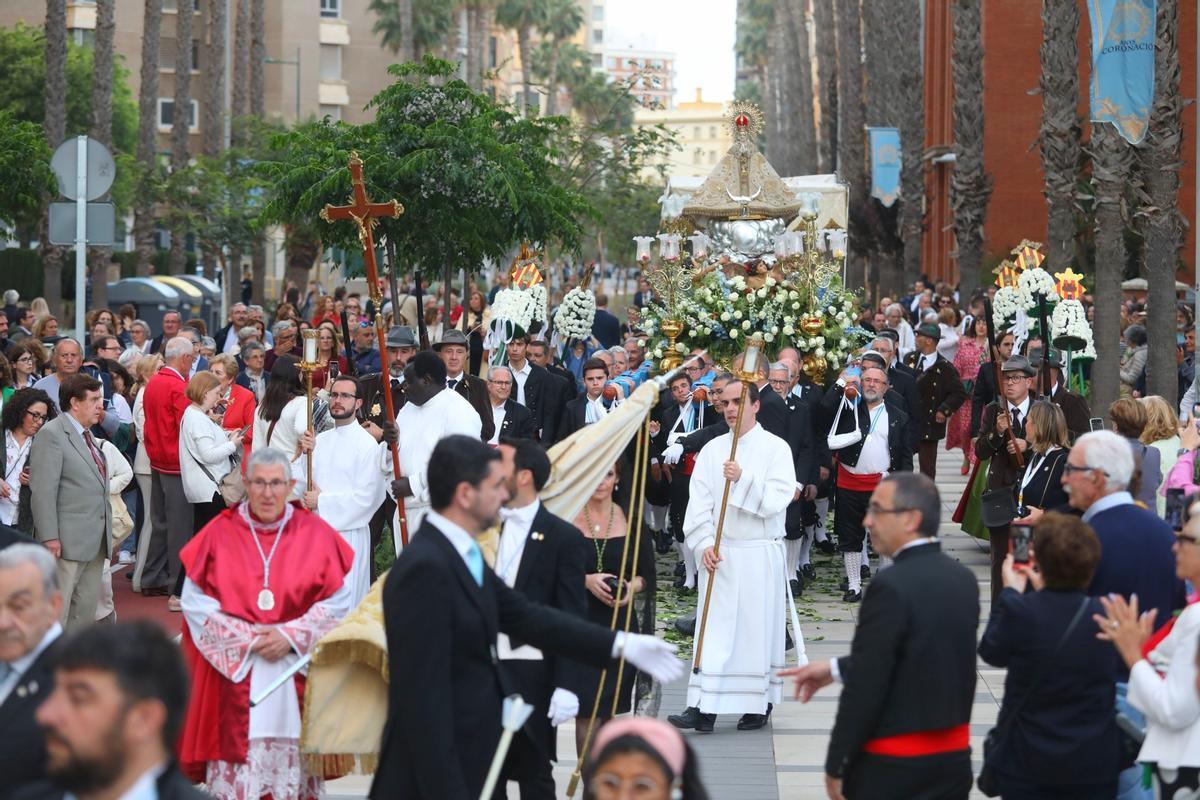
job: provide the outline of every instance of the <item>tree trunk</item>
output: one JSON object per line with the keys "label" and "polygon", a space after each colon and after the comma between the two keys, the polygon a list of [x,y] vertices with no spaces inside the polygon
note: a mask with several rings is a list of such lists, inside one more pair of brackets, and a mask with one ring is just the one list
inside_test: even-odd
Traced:
{"label": "tree trunk", "polygon": [[984,170],[984,136],[982,10],[978,0],[955,0],[953,11],[954,26],[952,60],[954,87],[953,123],[956,160],[951,178],[951,203],[954,214],[955,235],[958,257],[960,299],[965,302],[973,296],[979,287],[984,229],[991,190],[991,178]]}
{"label": "tree trunk", "polygon": [[1095,306],[1093,332],[1097,357],[1092,366],[1092,411],[1107,417],[1108,406],[1117,399],[1119,393],[1120,325],[1121,286],[1127,256],[1123,233],[1127,222],[1122,195],[1132,174],[1133,151],[1111,123],[1094,123],[1091,144],[1093,169],[1092,180],[1095,202]]}
{"label": "tree trunk", "polygon": [[[863,0],[861,9],[863,49],[866,55],[864,100],[867,125],[899,127],[904,112],[901,106],[904,78],[898,53],[905,47],[893,0]],[[902,182],[900,199],[890,207],[884,207],[881,202],[870,196],[871,176],[864,142],[863,168],[863,217],[868,233],[866,244],[874,254],[880,291],[899,291],[903,283],[903,264],[904,244],[897,226],[900,208],[904,203]],[[908,155],[904,132],[901,130],[902,161],[907,165]],[[859,137],[866,137],[863,130]]]}
{"label": "tree trunk", "polygon": [[[228,23],[225,0],[210,0],[208,7],[208,52],[205,74],[205,99],[203,111],[203,151],[206,156],[215,159],[225,148],[225,98],[226,56]],[[205,242],[202,246],[204,277],[215,280],[219,256],[219,245]],[[222,277],[227,284],[230,278],[222,272]]]}
{"label": "tree trunk", "polygon": [[537,109],[530,110],[529,103],[532,82],[531,73],[531,62],[532,54],[530,45],[531,33],[531,27],[527,24],[521,24],[517,31],[517,42],[521,67],[522,93],[520,107],[522,114],[526,116],[537,116]]}
{"label": "tree trunk", "polygon": [[[251,38],[250,25],[251,14],[250,7],[252,0],[236,0],[234,60],[231,93],[231,115],[234,120],[247,114],[248,108],[248,94],[250,78],[250,42]],[[233,133],[236,139],[240,144],[241,138],[235,125]]]}
{"label": "tree trunk", "polygon": [[820,123],[817,130],[818,158],[818,168],[823,174],[833,171],[836,160],[837,126],[837,52],[834,7],[834,0],[815,0],[813,7],[813,20],[816,36],[816,51],[815,56],[816,78],[815,85],[818,89],[817,104],[820,116]]}
{"label": "tree trunk", "polygon": [[136,275],[145,276],[151,273],[155,248],[154,238],[155,224],[154,216],[153,173],[157,170],[156,148],[157,114],[157,101],[159,82],[159,53],[162,17],[162,4],[160,0],[145,0],[140,78],[137,160],[142,171],[136,196],[134,214],[134,237],[137,256]]}
{"label": "tree trunk", "polygon": [[[65,140],[66,124],[66,61],[67,55],[66,0],[47,0],[46,7],[45,42],[46,79],[44,89],[44,128],[47,141],[52,151]],[[51,314],[63,321],[64,304],[61,288],[63,262],[65,255],[63,248],[51,245],[48,239],[48,205],[43,215],[39,235],[44,280],[43,293]],[[77,298],[77,302],[83,302],[85,298]]]}
{"label": "tree trunk", "polygon": [[[189,160],[191,102],[191,87],[193,24],[193,15],[190,3],[185,0],[179,2],[176,17],[176,44],[174,110],[171,134],[171,171],[175,172],[186,168]],[[186,231],[181,223],[172,225],[168,262],[169,274],[182,274],[186,271],[187,263],[185,248]]]}
{"label": "tree trunk", "polygon": [[785,109],[791,63],[786,52],[788,44],[785,32],[784,11],[779,7],[786,4],[786,0],[781,0],[772,10],[774,20],[767,31],[767,55],[764,69],[767,85],[763,88],[766,134],[766,158],[783,175],[790,175],[790,149],[792,142],[789,131],[791,116]]}
{"label": "tree trunk", "polygon": [[320,253],[320,242],[311,231],[301,231],[294,228],[288,230],[286,239],[287,269],[286,279],[295,283],[303,293],[310,279],[310,273]]}
{"label": "tree trunk", "polygon": [[413,28],[413,0],[398,0],[397,4],[398,10],[398,20],[401,33],[398,54],[401,63],[407,63],[415,60],[415,40]]}
{"label": "tree trunk", "polygon": [[[93,56],[93,75],[91,105],[92,118],[90,135],[112,150],[113,41],[115,26],[115,0],[97,0],[96,7],[97,18]],[[107,286],[108,280],[108,267],[111,260],[112,247],[97,247],[91,249],[89,255],[89,267],[92,289],[92,308],[103,308],[108,306]],[[108,200],[106,195],[101,201]]]}
{"label": "tree trunk", "polygon": [[470,87],[476,91],[482,91],[483,85],[483,70],[486,33],[484,22],[485,14],[481,3],[473,3],[468,6],[467,16],[468,26],[466,61],[467,82]]}
{"label": "tree trunk", "polygon": [[1182,139],[1179,50],[1178,45],[1178,0],[1158,0],[1155,60],[1155,85],[1148,133],[1137,153],[1149,204],[1143,211],[1145,239],[1145,274],[1149,288],[1147,300],[1148,316],[1146,322],[1149,345],[1147,371],[1147,392],[1165,397],[1174,408],[1178,393],[1176,351],[1175,279],[1182,236],[1181,218],[1178,209],[1179,174]]}
{"label": "tree trunk", "polygon": [[786,95],[780,111],[788,120],[789,146],[787,150],[790,161],[783,175],[805,175],[815,173],[816,155],[816,133],[813,116],[812,60],[810,56],[808,23],[803,4],[790,0],[778,0],[776,7],[776,27],[782,29],[787,63]]}
{"label": "tree trunk", "polygon": [[1048,209],[1046,259],[1045,268],[1052,273],[1061,271],[1072,265],[1075,252],[1075,196],[1081,149],[1077,110],[1079,91],[1077,35],[1080,22],[1077,0],[1042,0],[1043,36],[1040,53],[1041,69],[1040,86],[1043,110],[1039,141],[1045,182],[1043,189]]}
{"label": "tree trunk", "polygon": [[872,212],[864,161],[864,124],[861,10],[858,0],[844,0],[835,5],[837,39],[838,141],[837,161],[839,173],[849,188],[849,246],[851,253],[847,260],[847,285],[862,286],[866,283],[865,258],[870,249],[870,239],[867,221]]}
{"label": "tree trunk", "polygon": [[902,10],[889,3],[896,17],[897,43],[894,54],[896,69],[900,73],[897,116],[902,148],[901,199],[898,223],[898,233],[903,242],[902,284],[909,287],[923,272],[921,259],[924,213],[925,176],[924,141],[925,130],[923,49],[924,37],[920,0],[905,0]]}
{"label": "tree trunk", "polygon": [[265,117],[265,75],[264,71],[266,54],[265,29],[265,0],[251,0],[250,60],[249,70],[250,80],[250,114],[261,119]]}

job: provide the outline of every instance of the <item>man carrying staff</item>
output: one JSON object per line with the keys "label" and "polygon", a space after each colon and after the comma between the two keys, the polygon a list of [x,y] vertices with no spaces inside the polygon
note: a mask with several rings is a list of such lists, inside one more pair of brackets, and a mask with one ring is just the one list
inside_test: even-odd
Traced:
{"label": "man carrying staff", "polygon": [[319,797],[322,791],[322,776],[308,774],[299,750],[304,677],[297,673],[255,706],[249,702],[279,678],[351,609],[351,589],[347,579],[354,560],[353,550],[326,522],[288,501],[294,488],[289,457],[277,449],[265,448],[250,455],[246,468],[247,501],[221,513],[184,547],[180,557],[187,575],[181,597],[184,616],[183,647],[192,677],[192,691],[179,751],[182,770],[191,780],[206,783],[208,792],[219,800],[272,796],[278,800]]}
{"label": "man carrying staff", "polygon": [[[738,730],[762,729],[781,696],[781,681],[774,673],[783,666],[787,591],[784,544],[786,508],[799,494],[792,454],[787,442],[763,429],[756,420],[760,405],[758,386],[731,381],[722,391],[725,420],[731,432],[712,439],[697,456],[690,486],[690,497],[684,521],[686,544],[696,553],[708,576],[702,583],[698,607],[703,607],[707,591],[714,592],[697,673],[690,676],[686,711],[667,718],[675,727],[712,732],[717,714],[741,714]],[[714,547],[726,480],[730,482],[720,554]],[[738,436],[737,460],[729,460],[734,429]],[[802,642],[798,642],[800,663],[806,663]],[[738,410],[743,397],[746,403],[738,426]]]}

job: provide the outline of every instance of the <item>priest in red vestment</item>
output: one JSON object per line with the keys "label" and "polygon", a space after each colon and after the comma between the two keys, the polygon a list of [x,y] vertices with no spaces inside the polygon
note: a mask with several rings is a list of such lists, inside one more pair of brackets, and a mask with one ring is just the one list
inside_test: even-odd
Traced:
{"label": "priest in red vestment", "polygon": [[256,800],[266,794],[277,800],[317,798],[322,793],[324,776],[308,774],[299,749],[304,672],[297,673],[253,708],[248,701],[281,676],[351,609],[352,595],[346,578],[355,554],[340,535],[317,516],[290,502],[294,484],[287,455],[269,448],[254,452],[246,464],[247,501],[221,513],[180,551],[186,579],[181,598],[186,623],[181,640],[194,683],[180,744],[180,764],[190,779],[207,784],[207,791],[218,800]]}

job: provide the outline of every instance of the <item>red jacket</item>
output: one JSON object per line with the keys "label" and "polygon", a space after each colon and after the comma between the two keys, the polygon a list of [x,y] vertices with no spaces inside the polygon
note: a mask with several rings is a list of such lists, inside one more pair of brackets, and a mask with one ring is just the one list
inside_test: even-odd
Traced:
{"label": "red jacket", "polygon": [[222,422],[223,430],[237,430],[246,429],[244,440],[243,469],[245,461],[250,455],[253,437],[253,425],[257,402],[254,394],[243,387],[232,383],[226,409]]}
{"label": "red jacket", "polygon": [[187,382],[177,371],[165,365],[148,382],[143,394],[143,406],[145,415],[144,444],[153,470],[168,474],[180,474],[179,449],[179,435],[183,413],[190,403],[185,393]]}

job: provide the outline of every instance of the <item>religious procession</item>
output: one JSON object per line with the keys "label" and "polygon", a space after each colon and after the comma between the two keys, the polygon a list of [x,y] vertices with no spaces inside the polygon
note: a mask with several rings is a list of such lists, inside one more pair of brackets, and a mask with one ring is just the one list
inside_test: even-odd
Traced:
{"label": "religious procession", "polygon": [[491,3],[306,0],[8,0],[0,11],[0,421],[0,800],[312,800],[316,798],[674,800],[1200,799],[1200,381],[1195,373],[1197,220],[1197,7],[1174,0],[996,2],[507,0]]}

